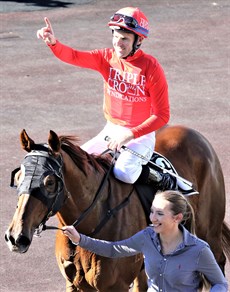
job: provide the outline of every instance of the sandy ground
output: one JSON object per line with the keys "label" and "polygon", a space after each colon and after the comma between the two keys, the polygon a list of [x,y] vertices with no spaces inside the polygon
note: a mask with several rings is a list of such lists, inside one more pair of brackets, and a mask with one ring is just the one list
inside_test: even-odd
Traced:
{"label": "sandy ground", "polygon": [[[49,130],[53,130],[60,134],[74,134],[80,137],[83,143],[93,136],[105,124],[102,112],[102,79],[97,73],[76,68],[62,63],[54,58],[47,47],[41,41],[36,39],[36,30],[43,26],[43,17],[48,16],[52,22],[55,33],[59,40],[71,46],[84,50],[111,46],[111,32],[106,25],[109,18],[117,9],[130,5],[141,7],[148,17],[151,25],[151,34],[149,39],[144,42],[143,49],[158,58],[164,68],[169,84],[171,111],[171,124],[182,124],[196,129],[208,138],[218,155],[224,171],[227,197],[226,221],[230,223],[230,166],[229,145],[230,140],[229,73],[229,1],[225,0],[215,2],[207,0],[177,0],[171,1],[161,0],[123,1],[119,0],[111,1],[100,0],[95,1],[0,1],[1,85],[0,114],[0,178],[1,190],[0,197],[1,231],[0,251],[1,255],[0,270],[1,292],[36,292],[40,291],[57,292],[65,290],[65,282],[57,266],[54,253],[55,231],[45,231],[40,238],[35,238],[28,252],[23,255],[11,254],[4,241],[4,233],[13,215],[17,203],[16,191],[9,188],[11,171],[18,166],[25,154],[19,147],[19,132],[25,128],[31,137],[38,142],[46,142]],[[227,276],[230,280],[229,262],[227,268]],[[50,223],[56,224],[56,219],[52,218]]]}

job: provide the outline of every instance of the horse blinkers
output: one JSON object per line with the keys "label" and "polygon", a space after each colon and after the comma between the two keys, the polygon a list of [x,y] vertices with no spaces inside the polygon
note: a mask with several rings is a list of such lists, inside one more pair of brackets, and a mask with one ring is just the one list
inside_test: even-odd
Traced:
{"label": "horse blinkers", "polygon": [[[16,187],[18,196],[19,196],[25,193],[37,198],[39,200],[47,207],[48,211],[47,215],[41,223],[44,225],[47,220],[58,212],[64,203],[66,198],[65,191],[64,182],[62,172],[62,164],[63,166],[61,155],[57,159],[51,154],[47,151],[34,151],[27,154],[24,159],[22,163],[21,168],[17,168],[12,172],[11,177],[11,187]],[[16,186],[14,185],[15,175],[20,169],[21,171],[18,184]]]}

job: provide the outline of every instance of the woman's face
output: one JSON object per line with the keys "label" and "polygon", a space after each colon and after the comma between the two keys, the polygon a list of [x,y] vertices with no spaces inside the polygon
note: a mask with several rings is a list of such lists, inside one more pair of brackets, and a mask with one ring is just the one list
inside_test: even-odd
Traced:
{"label": "woman's face", "polygon": [[178,219],[179,219],[178,215],[174,215],[171,210],[171,203],[164,198],[158,195],[157,194],[155,198],[153,201],[151,208],[150,215],[150,219],[153,225],[154,230],[156,233],[167,234],[173,231],[172,230],[172,229],[177,228],[179,223]]}
{"label": "woman's face", "polygon": [[117,30],[114,30],[113,34],[113,38],[112,40],[114,49],[119,59],[120,58],[124,58],[128,56],[132,50],[135,37],[134,34],[121,31]]}

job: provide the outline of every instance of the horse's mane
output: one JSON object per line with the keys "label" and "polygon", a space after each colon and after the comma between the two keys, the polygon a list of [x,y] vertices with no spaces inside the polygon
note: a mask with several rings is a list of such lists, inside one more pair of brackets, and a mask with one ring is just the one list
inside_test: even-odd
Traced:
{"label": "horse's mane", "polygon": [[103,172],[107,171],[110,165],[110,159],[106,156],[91,154],[89,154],[85,151],[78,145],[79,139],[78,137],[70,135],[60,135],[59,138],[61,145],[61,149],[67,153],[82,172],[86,175],[87,175],[87,169],[88,169],[87,165],[89,165],[89,164],[94,167],[97,171],[102,172]]}

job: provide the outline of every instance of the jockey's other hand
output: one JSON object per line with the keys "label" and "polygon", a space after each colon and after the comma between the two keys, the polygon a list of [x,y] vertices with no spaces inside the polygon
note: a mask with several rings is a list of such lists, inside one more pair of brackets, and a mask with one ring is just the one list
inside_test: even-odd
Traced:
{"label": "jockey's other hand", "polygon": [[106,140],[108,141],[107,147],[112,150],[115,150],[120,151],[121,148],[127,143],[134,138],[134,135],[131,130],[127,129],[128,130],[124,133],[119,134],[115,136],[108,137]]}

